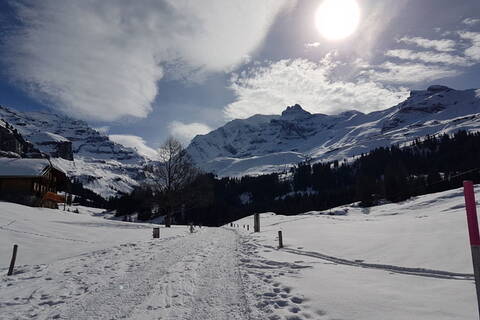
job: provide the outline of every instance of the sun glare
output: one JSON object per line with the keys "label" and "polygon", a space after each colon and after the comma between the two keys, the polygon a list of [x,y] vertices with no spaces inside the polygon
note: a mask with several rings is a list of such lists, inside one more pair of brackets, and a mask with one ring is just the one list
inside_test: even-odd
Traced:
{"label": "sun glare", "polygon": [[357,0],[324,0],[317,9],[315,19],[316,27],[323,37],[330,40],[338,40],[349,36],[355,31],[359,23],[360,17],[360,9],[356,1]]}

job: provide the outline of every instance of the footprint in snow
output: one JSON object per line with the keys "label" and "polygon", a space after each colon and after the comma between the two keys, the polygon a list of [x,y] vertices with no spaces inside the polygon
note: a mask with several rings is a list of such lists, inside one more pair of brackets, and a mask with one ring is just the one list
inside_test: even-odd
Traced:
{"label": "footprint in snow", "polygon": [[301,311],[301,309],[299,307],[295,306],[290,308],[289,307],[289,311],[292,313],[297,313]]}
{"label": "footprint in snow", "polygon": [[299,304],[303,303],[304,299],[299,297],[294,296],[294,298],[293,296],[290,300],[295,303],[298,304]]}
{"label": "footprint in snow", "polygon": [[288,306],[289,302],[288,304],[288,301],[284,300],[278,300],[274,301],[276,305],[280,307],[284,307]]}
{"label": "footprint in snow", "polygon": [[328,313],[326,311],[322,310],[317,310],[315,313],[320,316],[324,316]]}
{"label": "footprint in snow", "polygon": [[270,292],[266,292],[268,293],[264,293],[263,296],[270,297],[276,297],[277,295],[276,293]]}

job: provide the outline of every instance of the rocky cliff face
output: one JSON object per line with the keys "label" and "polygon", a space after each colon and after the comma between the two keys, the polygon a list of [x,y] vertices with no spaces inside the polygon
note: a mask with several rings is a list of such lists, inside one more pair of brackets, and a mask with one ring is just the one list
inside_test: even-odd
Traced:
{"label": "rocky cliff face", "polygon": [[53,157],[60,158],[67,160],[73,161],[75,159],[73,157],[72,142],[62,136],[47,131],[39,132],[29,136],[30,141],[40,148],[46,153]]}
{"label": "rocky cliff face", "polygon": [[11,125],[7,122],[0,119],[0,157],[18,158],[25,157],[38,158],[43,157],[39,150],[35,148],[30,142],[26,141],[20,133]]}
{"label": "rocky cliff face", "polygon": [[417,137],[446,133],[452,133],[460,129],[473,130],[480,130],[480,89],[456,90],[443,86],[434,85],[423,91],[412,91],[410,97],[403,102],[391,108],[366,114],[356,111],[348,111],[335,115],[311,114],[298,105],[290,106],[280,115],[256,115],[247,119],[231,121],[224,126],[207,134],[195,137],[187,149],[197,164],[205,170],[214,172],[221,176],[255,174],[282,170],[308,157],[316,161],[327,160],[339,160],[361,154],[377,147],[405,143],[413,140]]}
{"label": "rocky cliff face", "polygon": [[145,178],[143,170],[146,160],[134,150],[110,141],[108,137],[91,128],[86,122],[47,112],[21,112],[5,107],[0,107],[0,118],[15,130],[29,143],[36,149],[50,156],[52,162],[66,171],[69,176],[82,182],[86,188],[90,189],[105,197],[113,196],[120,192],[128,192],[136,185]]}

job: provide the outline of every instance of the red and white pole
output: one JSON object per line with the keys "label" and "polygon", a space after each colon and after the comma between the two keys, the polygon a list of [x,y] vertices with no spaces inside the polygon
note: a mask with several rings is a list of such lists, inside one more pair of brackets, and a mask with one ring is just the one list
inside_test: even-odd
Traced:
{"label": "red and white pole", "polygon": [[466,210],[468,226],[472,257],[474,274],[476,287],[477,298],[477,302],[479,310],[479,316],[480,314],[480,238],[477,215],[476,204],[473,183],[472,181],[464,181],[463,184]]}

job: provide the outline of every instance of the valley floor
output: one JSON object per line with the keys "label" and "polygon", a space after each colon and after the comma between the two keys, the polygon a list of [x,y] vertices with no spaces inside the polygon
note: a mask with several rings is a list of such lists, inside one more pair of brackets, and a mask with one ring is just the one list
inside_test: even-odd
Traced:
{"label": "valley floor", "polygon": [[[313,319],[329,320],[420,319],[475,319],[477,313],[476,300],[461,189],[416,198],[399,204],[388,204],[365,210],[352,205],[325,212],[312,212],[296,216],[279,216],[267,213],[261,215],[261,233],[252,233],[252,217],[239,220],[234,227],[197,228],[192,235],[184,225],[166,229],[161,227],[161,239],[151,239],[151,225],[128,223],[103,219],[94,212],[87,214],[66,213],[58,210],[34,209],[7,203],[0,203],[0,273],[0,319],[283,319],[290,320]],[[6,276],[12,243],[19,243],[19,264],[13,277]],[[285,248],[278,250],[276,234],[283,230]]]}

